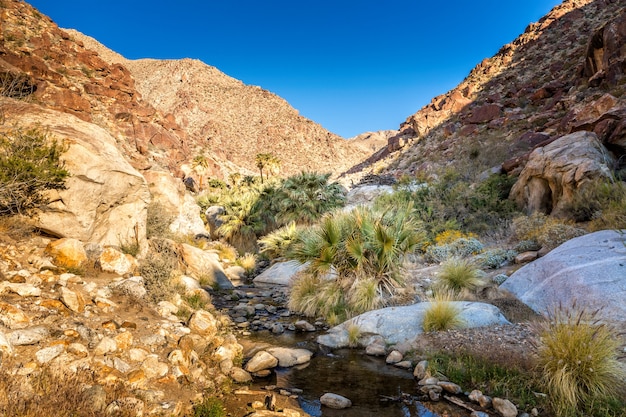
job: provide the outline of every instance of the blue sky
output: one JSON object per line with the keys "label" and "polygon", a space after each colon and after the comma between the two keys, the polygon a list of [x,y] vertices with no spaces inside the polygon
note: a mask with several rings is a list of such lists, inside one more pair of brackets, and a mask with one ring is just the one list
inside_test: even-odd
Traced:
{"label": "blue sky", "polygon": [[494,55],[501,47],[521,34],[529,23],[537,21],[561,1],[557,0],[475,0],[471,1],[367,0],[290,0],[182,0],[174,1],[116,0],[98,1],[76,0],[30,0],[30,4],[52,18],[61,28],[73,28],[93,37],[111,49],[130,59],[143,58],[175,59],[188,57],[198,59],[248,84],[258,85],[283,97],[304,116],[316,121],[329,130],[347,138],[366,131],[395,129],[410,115],[429,102],[431,98],[452,89],[483,59]]}

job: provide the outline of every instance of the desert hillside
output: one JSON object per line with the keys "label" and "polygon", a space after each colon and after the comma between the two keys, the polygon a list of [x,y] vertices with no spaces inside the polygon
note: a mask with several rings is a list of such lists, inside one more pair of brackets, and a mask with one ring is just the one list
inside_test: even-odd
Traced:
{"label": "desert hillside", "polygon": [[286,175],[297,173],[303,170],[315,170],[325,172],[342,172],[380,148],[373,149],[356,146],[329,132],[318,124],[302,116],[282,98],[257,86],[250,86],[221,72],[216,68],[194,59],[171,60],[139,59],[128,60],[110,50],[92,38],[73,30],[68,30],[74,39],[78,39],[108,62],[121,64],[129,69],[135,81],[137,89],[148,102],[163,113],[174,115],[176,122],[185,128],[192,144],[194,156],[205,154],[213,159],[220,166],[222,177],[240,167],[252,172],[256,172],[254,157],[259,153],[272,153],[281,159],[281,172]]}
{"label": "desert hillside", "polygon": [[400,127],[399,134],[391,138],[388,147],[351,172],[374,170],[397,176],[428,175],[450,165],[456,166],[469,177],[495,167],[514,174],[519,173],[530,151],[537,146],[577,130],[595,131],[611,150],[623,166],[624,162],[624,100],[626,20],[623,2],[608,0],[566,0],[537,22],[529,24],[525,32],[512,42],[503,46],[496,55],[479,63],[458,86],[443,95],[433,98],[430,103],[408,118]]}

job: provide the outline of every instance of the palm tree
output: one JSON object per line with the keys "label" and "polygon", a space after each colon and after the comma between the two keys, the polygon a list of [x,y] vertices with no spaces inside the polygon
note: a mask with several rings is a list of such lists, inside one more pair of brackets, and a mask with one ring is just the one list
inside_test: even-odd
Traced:
{"label": "palm tree", "polygon": [[236,247],[242,253],[256,251],[256,230],[259,226],[256,221],[256,217],[254,211],[255,204],[258,197],[252,193],[246,193],[236,198],[232,198],[224,203],[225,213],[219,217],[223,224],[218,229],[218,233],[229,243]]}
{"label": "palm tree", "polygon": [[261,180],[262,185],[263,183],[263,170],[266,169],[266,178],[268,178],[270,172],[274,174],[278,174],[280,167],[280,160],[271,153],[258,153],[255,158],[256,165],[260,172]]}

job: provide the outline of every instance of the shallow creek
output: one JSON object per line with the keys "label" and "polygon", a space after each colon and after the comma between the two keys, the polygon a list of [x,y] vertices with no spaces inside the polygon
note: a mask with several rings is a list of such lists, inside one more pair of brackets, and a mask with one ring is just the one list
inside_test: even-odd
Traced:
{"label": "shallow creek", "polygon": [[[269,346],[292,347],[307,349],[315,353],[309,363],[298,367],[288,368],[278,368],[267,378],[256,379],[250,388],[257,390],[272,385],[286,389],[298,389],[302,391],[298,398],[301,408],[313,417],[366,417],[370,416],[383,417],[468,417],[469,413],[443,400],[437,403],[417,401],[418,385],[410,371],[385,364],[384,358],[365,355],[362,349],[350,349],[328,350],[316,343],[316,337],[323,331],[303,332],[286,331],[280,334],[275,334],[267,330],[250,331],[238,332],[237,339],[244,347],[245,356],[249,357],[257,351]],[[251,304],[255,304],[269,301],[269,297],[263,297],[258,289],[246,288],[248,298],[235,301],[214,298],[214,304],[223,310],[246,301]],[[349,409],[335,410],[321,406],[319,399],[323,394],[329,392],[338,394],[350,399],[353,405]],[[273,323],[280,322],[285,325],[296,321],[298,317],[280,317],[280,306],[276,314],[267,314],[263,311],[255,319]]]}

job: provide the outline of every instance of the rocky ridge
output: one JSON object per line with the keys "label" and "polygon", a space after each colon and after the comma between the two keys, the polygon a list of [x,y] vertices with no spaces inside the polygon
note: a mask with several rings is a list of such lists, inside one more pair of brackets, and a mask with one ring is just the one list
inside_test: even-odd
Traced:
{"label": "rocky ridge", "polygon": [[323,172],[341,172],[361,161],[383,145],[378,140],[373,147],[363,147],[344,140],[325,130],[322,126],[303,117],[282,98],[257,86],[250,86],[223,73],[216,68],[194,59],[168,60],[143,59],[129,60],[113,52],[95,40],[74,30],[67,30],[73,38],[78,39],[111,64],[120,64],[129,69],[136,83],[136,88],[147,101],[164,113],[173,114],[178,124],[184,127],[191,141],[194,155],[205,155],[211,158],[210,175],[226,178],[227,174],[243,169],[251,173],[256,172],[254,156],[259,153],[272,153],[281,159],[281,172],[286,175],[298,173],[303,170],[315,170]]}
{"label": "rocky ridge", "polygon": [[503,46],[496,55],[479,63],[459,85],[447,93],[432,99],[430,103],[407,119],[400,127],[398,135],[389,139],[388,146],[372,157],[368,163],[355,168],[352,172],[374,170],[395,175],[427,175],[449,165],[457,166],[471,176],[493,167],[514,174],[519,173],[531,151],[565,134],[580,130],[594,132],[622,165],[624,160],[624,106],[623,92],[626,28],[624,8],[622,2],[610,0],[566,0],[537,22],[529,25],[524,33],[512,42]]}

